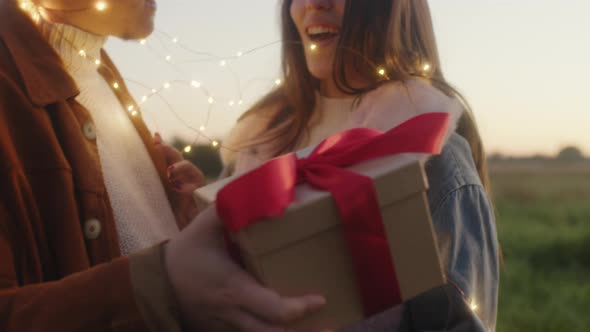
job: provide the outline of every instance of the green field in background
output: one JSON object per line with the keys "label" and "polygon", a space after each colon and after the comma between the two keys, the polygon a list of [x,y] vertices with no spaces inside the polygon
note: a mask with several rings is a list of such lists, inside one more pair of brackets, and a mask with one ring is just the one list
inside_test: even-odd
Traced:
{"label": "green field in background", "polygon": [[590,331],[590,170],[550,168],[534,169],[502,167],[495,171],[492,166],[491,178],[498,217],[498,232],[504,255],[504,265],[501,276],[498,322],[498,332],[524,331]]}

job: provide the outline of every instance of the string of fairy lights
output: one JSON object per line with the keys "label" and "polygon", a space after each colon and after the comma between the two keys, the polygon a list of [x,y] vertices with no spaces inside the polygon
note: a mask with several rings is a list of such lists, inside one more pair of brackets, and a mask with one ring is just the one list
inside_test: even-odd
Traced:
{"label": "string of fairy lights", "polygon": [[[171,113],[189,129],[197,134],[197,138],[182,150],[186,153],[190,153],[194,145],[201,139],[206,139],[212,147],[227,149],[233,151],[231,147],[224,146],[218,141],[210,137],[206,133],[214,103],[225,102],[231,107],[244,104],[238,76],[232,72],[234,78],[238,83],[238,97],[233,99],[216,98],[199,80],[172,80],[164,82],[157,88],[129,79],[125,79],[126,82],[141,86],[149,92],[140,97],[138,105],[143,105],[151,99],[156,97],[161,99],[166,105]],[[161,93],[179,85],[185,85],[200,91],[205,97],[209,106],[207,111],[206,120],[197,128],[190,125],[177,113],[167,99]],[[221,56],[196,50],[180,42],[179,38],[161,31],[156,31],[157,34],[175,46],[196,56],[204,58],[192,59],[186,61],[175,63],[171,54],[159,55],[163,60],[171,65],[175,65],[200,62],[218,62],[220,67],[231,69],[228,62],[238,60],[244,56],[274,45],[287,42],[279,40],[244,51],[237,51],[233,56]],[[30,0],[19,0],[19,5],[21,9],[28,13],[34,22],[39,23],[41,19],[41,15],[35,4]],[[77,54],[81,57],[93,62],[97,68],[102,67],[112,72],[100,59],[90,57],[84,49],[78,49]],[[109,2],[105,0],[99,0],[94,3],[93,10],[104,13],[109,7]],[[427,77],[433,69],[430,63],[421,63],[418,69]],[[388,74],[385,68],[374,65],[377,75],[389,80]],[[133,105],[128,105],[126,108],[132,117],[139,116],[141,111]],[[472,311],[478,311],[478,306],[474,299],[470,299],[468,305]],[[113,89],[118,90],[123,82],[110,82]],[[277,77],[272,83],[277,86],[283,85],[283,79]],[[315,52],[319,51],[319,46],[315,44],[310,44],[310,51]],[[143,39],[138,43],[146,48],[150,46],[147,40]],[[74,48],[74,43],[70,43]],[[300,44],[302,42],[292,42]]]}
{"label": "string of fairy lights", "polygon": [[[219,66],[230,71],[237,84],[238,89],[237,98],[225,98],[215,97],[199,80],[181,80],[177,79],[163,82],[159,87],[153,87],[134,80],[125,79],[126,82],[140,86],[148,92],[139,98],[138,106],[144,105],[153,98],[159,98],[173,115],[188,129],[196,134],[196,138],[182,150],[186,153],[190,153],[194,146],[202,139],[206,140],[213,147],[235,151],[230,147],[223,145],[217,140],[206,134],[214,104],[225,103],[230,107],[243,105],[242,91],[237,74],[232,70],[229,62],[238,60],[247,55],[274,45],[291,41],[275,41],[244,51],[238,51],[232,56],[222,56],[193,49],[189,46],[182,43],[179,38],[158,30],[155,38],[162,38],[166,42],[199,58],[176,62],[171,53],[155,55],[175,68],[176,65],[200,62],[217,62]],[[174,109],[169,101],[163,96],[163,92],[180,85],[188,86],[203,93],[208,105],[205,121],[197,128],[190,125]],[[19,0],[20,7],[31,16],[34,22],[38,23],[41,19],[40,11],[31,0]],[[89,56],[84,49],[76,49],[79,56],[93,62],[98,67],[102,67],[112,72],[100,59]],[[109,2],[105,0],[99,0],[94,3],[93,10],[103,12],[109,9]],[[387,80],[390,80],[385,68],[372,64],[376,70],[376,74]],[[141,115],[141,110],[133,105],[129,105],[125,108],[133,117]],[[147,39],[138,40],[140,45],[155,53]],[[424,63],[421,69],[426,76],[432,69],[430,64]],[[317,44],[310,44],[309,50],[317,53],[320,49]],[[283,78],[276,78],[271,82],[276,86],[283,84]],[[118,90],[122,82],[110,82],[113,89]],[[291,43],[301,44],[300,41]],[[75,47],[71,41],[70,46]]]}

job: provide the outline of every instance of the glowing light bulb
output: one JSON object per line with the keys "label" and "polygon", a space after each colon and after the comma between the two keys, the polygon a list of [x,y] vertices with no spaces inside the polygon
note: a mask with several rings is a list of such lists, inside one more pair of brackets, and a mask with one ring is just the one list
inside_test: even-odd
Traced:
{"label": "glowing light bulb", "polygon": [[30,3],[24,1],[20,3],[20,5],[21,9],[26,10],[28,10],[30,6]]}
{"label": "glowing light bulb", "polygon": [[221,60],[220,62],[220,66],[223,67],[225,67],[227,63],[225,60]]}
{"label": "glowing light bulb", "polygon": [[202,125],[203,126],[200,126],[199,130],[202,132],[206,130],[206,127]]}
{"label": "glowing light bulb", "polygon": [[476,300],[471,300],[471,302],[469,306],[472,311],[476,311],[478,308],[478,306],[476,302],[474,301]]}
{"label": "glowing light bulb", "polygon": [[244,53],[240,51],[239,50],[236,54],[237,57],[241,57],[243,54]]}
{"label": "glowing light bulb", "polygon": [[142,96],[141,100],[143,101],[141,102],[146,102],[148,98],[148,97],[144,95],[145,96]]}
{"label": "glowing light bulb", "polygon": [[232,100],[231,99],[228,103],[228,105],[231,106],[229,107],[234,106],[235,102]]}
{"label": "glowing light bulb", "polygon": [[280,79],[276,79],[275,81],[275,85],[277,85],[278,86],[282,84],[282,80]]}
{"label": "glowing light bulb", "polygon": [[133,105],[129,105],[127,109],[129,110],[127,111],[131,111],[130,112],[134,110],[134,106]]}
{"label": "glowing light bulb", "polygon": [[428,63],[427,63],[423,65],[423,71],[426,72],[430,72],[431,68],[431,65]]}
{"label": "glowing light bulb", "polygon": [[318,47],[317,44],[311,44],[310,46],[310,50],[313,51],[317,50]]}
{"label": "glowing light bulb", "polygon": [[193,80],[191,83],[191,87],[192,86],[195,88],[199,88],[201,87],[201,83],[197,81]]}
{"label": "glowing light bulb", "polygon": [[166,89],[170,88],[171,85],[169,84],[171,83],[165,82],[163,85],[164,88]]}
{"label": "glowing light bulb", "polygon": [[131,115],[135,117],[136,116],[138,115],[138,112],[134,110],[134,111],[131,112]]}
{"label": "glowing light bulb", "polygon": [[87,55],[85,50],[80,50],[78,53],[81,57],[86,58]]}
{"label": "glowing light bulb", "polygon": [[386,73],[385,69],[381,68],[379,68],[377,72],[380,76],[385,76],[386,74]]}
{"label": "glowing light bulb", "polygon": [[214,101],[213,97],[209,97],[208,99],[208,103],[211,104],[215,103],[214,102]]}
{"label": "glowing light bulb", "polygon": [[139,43],[142,45],[144,45],[148,42],[144,39],[141,39]]}
{"label": "glowing light bulb", "polygon": [[151,90],[152,94],[158,93],[157,92],[157,90],[155,89],[153,89]]}
{"label": "glowing light bulb", "polygon": [[101,64],[101,60],[97,59],[95,61],[95,65],[100,66]]}
{"label": "glowing light bulb", "polygon": [[96,1],[95,8],[99,11],[104,11],[107,7],[107,3],[104,1],[98,1],[97,3]]}
{"label": "glowing light bulb", "polygon": [[192,149],[192,146],[190,145],[188,145],[183,149],[185,153],[190,153]]}
{"label": "glowing light bulb", "polygon": [[219,142],[215,141],[213,141],[212,144],[213,147],[217,147],[219,144]]}
{"label": "glowing light bulb", "polygon": [[165,58],[166,61],[169,62],[171,61],[172,57],[171,55],[167,55]]}
{"label": "glowing light bulb", "polygon": [[114,89],[118,89],[120,86],[118,82],[114,82],[116,83],[113,83],[113,87]]}
{"label": "glowing light bulb", "polygon": [[176,44],[177,42],[178,44],[178,38],[174,37],[172,40],[172,43]]}

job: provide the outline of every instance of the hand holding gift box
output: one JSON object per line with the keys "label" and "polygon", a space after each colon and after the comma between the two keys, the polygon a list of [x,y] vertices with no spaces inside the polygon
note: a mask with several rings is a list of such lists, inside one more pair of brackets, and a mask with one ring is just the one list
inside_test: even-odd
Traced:
{"label": "hand holding gift box", "polygon": [[412,153],[429,154],[439,153],[448,122],[448,114],[432,113],[416,117],[385,133],[365,128],[354,129],[329,137],[307,157],[299,158],[294,153],[276,158],[240,177],[227,179],[198,190],[194,194],[200,206],[217,200],[217,208],[228,229],[235,237],[248,270],[264,284],[287,296],[313,291],[327,296],[328,304],[323,311],[294,327],[297,331],[321,328],[340,328],[385,310],[445,282],[435,242],[426,195],[427,182],[420,158],[400,154]]}

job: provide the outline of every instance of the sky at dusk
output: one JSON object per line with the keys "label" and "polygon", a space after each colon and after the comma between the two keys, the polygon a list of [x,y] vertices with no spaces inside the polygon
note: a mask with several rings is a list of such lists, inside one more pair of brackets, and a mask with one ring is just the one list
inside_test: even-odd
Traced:
{"label": "sky at dusk", "polygon": [[[430,0],[443,69],[448,80],[462,92],[472,105],[488,151],[517,155],[554,154],[565,145],[577,145],[590,156],[590,66],[590,0]],[[214,138],[223,138],[243,111],[271,88],[280,74],[279,43],[227,61],[225,65],[205,54],[229,57],[279,40],[278,0],[218,0],[212,1],[190,0],[160,0],[155,32],[144,46],[136,42],[124,42],[114,39],[109,40],[107,48],[127,80],[133,94],[139,100],[153,88],[161,88],[166,81],[172,85],[161,93],[164,100],[155,97],[144,103],[144,117],[152,130],[161,132],[166,140],[176,135],[192,140],[197,136],[188,126],[197,129],[207,121],[207,113],[211,110],[206,133]],[[194,80],[202,84],[198,90],[187,84]],[[210,107],[209,96],[215,102]]]}

